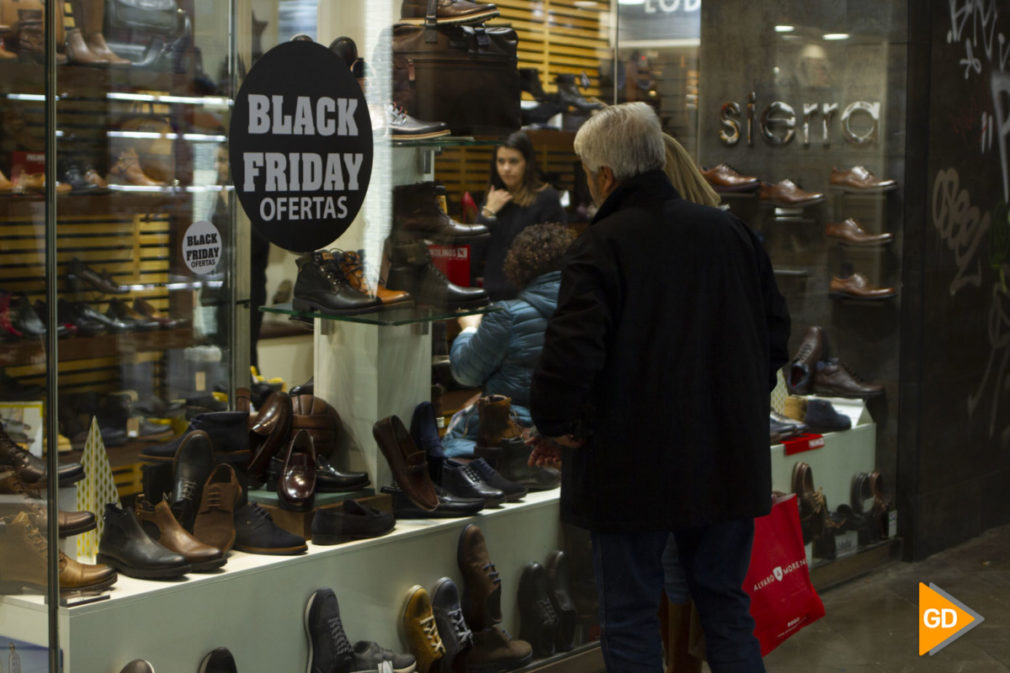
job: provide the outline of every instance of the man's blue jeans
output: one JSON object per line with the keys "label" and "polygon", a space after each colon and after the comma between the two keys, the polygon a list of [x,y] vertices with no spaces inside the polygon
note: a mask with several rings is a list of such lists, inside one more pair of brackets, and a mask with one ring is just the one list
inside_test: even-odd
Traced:
{"label": "man's blue jeans", "polygon": [[[599,595],[602,650],[608,673],[662,673],[663,667],[658,609],[664,586],[663,554],[670,532],[658,531],[642,533],[592,533],[594,568]],[[706,639],[707,660],[713,673],[765,673],[759,644],[753,633],[754,623],[749,613],[749,598],[742,586],[749,564],[754,526],[751,518],[673,532],[690,592],[698,610]]]}

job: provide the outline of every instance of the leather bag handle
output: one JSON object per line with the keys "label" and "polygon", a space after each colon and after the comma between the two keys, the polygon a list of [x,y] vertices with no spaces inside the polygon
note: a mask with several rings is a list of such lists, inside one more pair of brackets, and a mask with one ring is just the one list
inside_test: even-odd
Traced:
{"label": "leather bag handle", "polygon": [[428,0],[426,14],[424,22],[425,30],[424,39],[425,43],[437,43],[437,35],[435,31],[437,24],[437,6],[438,0]]}

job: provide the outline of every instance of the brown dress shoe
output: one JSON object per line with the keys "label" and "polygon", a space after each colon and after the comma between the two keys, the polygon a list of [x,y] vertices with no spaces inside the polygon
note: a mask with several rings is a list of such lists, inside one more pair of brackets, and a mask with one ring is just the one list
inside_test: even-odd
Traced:
{"label": "brown dress shoe", "polygon": [[[46,510],[41,504],[43,497],[41,489],[32,487],[24,483],[16,471],[8,469],[0,472],[0,494],[21,496],[22,500],[11,506],[18,511],[27,511],[30,515],[34,524],[41,529],[45,528],[47,524],[47,517]],[[62,511],[58,511],[58,521],[59,537],[67,537],[96,529],[97,519],[93,513],[86,511]]]}
{"label": "brown dress shoe", "polygon": [[850,192],[878,192],[891,190],[897,187],[896,181],[892,179],[879,179],[863,166],[855,166],[847,170],[843,170],[836,167],[832,169],[829,180],[830,185],[834,188]]}
{"label": "brown dress shoe", "polygon": [[501,602],[501,582],[499,574],[490,558],[481,529],[476,524],[468,524],[463,530],[458,541],[457,560],[463,579],[463,595],[461,604],[466,622],[475,634],[479,631],[490,627],[502,621]]}
{"label": "brown dress shoe", "polygon": [[483,671],[488,670],[505,671],[521,668],[532,659],[533,654],[532,647],[527,641],[514,639],[498,624],[480,631],[473,630],[473,646],[462,655],[465,660],[465,670]]}
{"label": "brown dress shoe", "polygon": [[822,491],[814,489],[812,471],[809,465],[801,461],[794,465],[791,479],[792,491],[796,494],[799,511],[802,533],[804,542],[810,542],[821,535],[824,531],[827,515],[826,501]]}
{"label": "brown dress shoe", "polygon": [[83,564],[69,557],[61,551],[59,555],[59,580],[61,593],[75,591],[100,591],[112,586],[118,580],[118,573],[112,568],[103,564]]}
{"label": "brown dress shoe", "polygon": [[144,531],[154,540],[168,549],[182,555],[190,565],[190,569],[195,572],[207,572],[225,565],[226,558],[220,549],[203,543],[185,530],[175,518],[167,502],[163,500],[156,505],[152,505],[142,494],[136,501],[136,515]]}
{"label": "brown dress shoe", "polygon": [[[498,16],[500,12],[494,4],[479,4],[463,0],[437,0],[436,22],[440,24],[460,24],[479,23]],[[423,23],[427,12],[428,0],[403,0],[401,11],[401,20],[406,23]]]}
{"label": "brown dress shoe", "polygon": [[825,236],[836,239],[846,245],[864,247],[883,245],[890,242],[894,236],[888,232],[880,234],[868,234],[853,218],[848,218],[841,223],[829,223],[825,230]]}
{"label": "brown dress shoe", "polygon": [[819,363],[814,380],[813,390],[815,394],[832,397],[855,398],[872,398],[884,394],[883,386],[865,382],[853,373],[835,358],[827,361]]}
{"label": "brown dress shoe", "polygon": [[871,284],[865,277],[858,273],[854,273],[846,278],[832,277],[829,290],[829,297],[833,299],[849,299],[874,301],[887,299],[896,296],[895,288],[878,287]]}
{"label": "brown dress shoe", "polygon": [[807,331],[788,367],[785,380],[788,391],[793,395],[808,395],[811,391],[817,363],[828,356],[827,340],[823,328],[818,326],[810,326]]}
{"label": "brown dress shoe", "polygon": [[398,416],[390,416],[376,422],[373,426],[373,436],[386,459],[393,474],[394,479],[401,489],[416,506],[428,512],[435,510],[439,504],[439,498],[429,473],[426,453],[418,449]]}
{"label": "brown dress shoe", "polygon": [[783,207],[805,207],[823,202],[825,198],[823,193],[806,192],[789,179],[785,179],[775,184],[761,183],[759,193],[759,199]]}
{"label": "brown dress shoe", "polygon": [[145,174],[140,164],[138,155],[133,148],[128,148],[120,153],[114,164],[110,168],[107,180],[109,184],[154,187],[166,186],[164,182],[152,179]]}
{"label": "brown dress shoe", "polygon": [[[1,427],[0,429],[0,469],[8,468],[13,469],[24,483],[31,487],[43,487],[46,479],[46,465],[44,461],[17,445]],[[80,463],[63,463],[58,470],[58,486],[68,486],[84,478],[85,474],[83,467]]]}
{"label": "brown dress shoe", "polygon": [[378,297],[383,307],[392,306],[404,306],[413,302],[411,296],[407,291],[395,290],[390,290],[381,284],[377,286],[377,290],[373,292],[363,273],[363,267],[360,256],[354,251],[345,251],[339,258],[339,266],[346,280],[351,287],[367,295]]}
{"label": "brown dress shoe", "polygon": [[724,162],[710,169],[702,169],[701,173],[717,192],[731,192],[748,191],[756,189],[761,185],[758,177],[742,175]]}
{"label": "brown dress shoe", "polygon": [[200,542],[217,548],[224,552],[229,551],[234,543],[236,533],[234,525],[234,510],[241,496],[242,488],[231,465],[223,463],[216,466],[204,484],[200,505],[193,527],[193,534]]}
{"label": "brown dress shoe", "polygon": [[262,480],[271,458],[278,452],[288,439],[292,421],[292,401],[288,394],[278,390],[268,397],[255,417],[249,432],[250,459],[246,470],[253,478]]}
{"label": "brown dress shoe", "polygon": [[401,617],[401,623],[410,651],[415,656],[416,670],[420,673],[427,673],[432,669],[432,665],[446,655],[446,649],[437,628],[430,598],[426,590],[419,585],[415,585],[408,591]]}

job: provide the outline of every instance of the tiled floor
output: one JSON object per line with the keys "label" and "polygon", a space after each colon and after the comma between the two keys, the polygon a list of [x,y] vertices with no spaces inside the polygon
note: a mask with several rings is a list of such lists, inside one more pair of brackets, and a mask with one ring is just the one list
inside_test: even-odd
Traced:
{"label": "tiled floor", "polygon": [[[764,659],[769,673],[985,673],[1010,672],[1010,525],[988,531],[976,539],[916,563],[893,563],[867,576],[821,593],[827,616],[797,634]],[[930,581],[983,616],[983,623],[933,656],[918,657],[918,585],[920,581],[928,585]]]}

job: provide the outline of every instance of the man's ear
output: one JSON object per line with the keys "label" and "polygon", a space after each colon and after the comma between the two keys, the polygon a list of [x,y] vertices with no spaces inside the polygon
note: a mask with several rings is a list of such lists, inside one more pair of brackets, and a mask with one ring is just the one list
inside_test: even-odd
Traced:
{"label": "man's ear", "polygon": [[604,194],[608,195],[616,187],[617,183],[612,170],[609,166],[601,165],[598,171],[599,186],[602,188]]}

